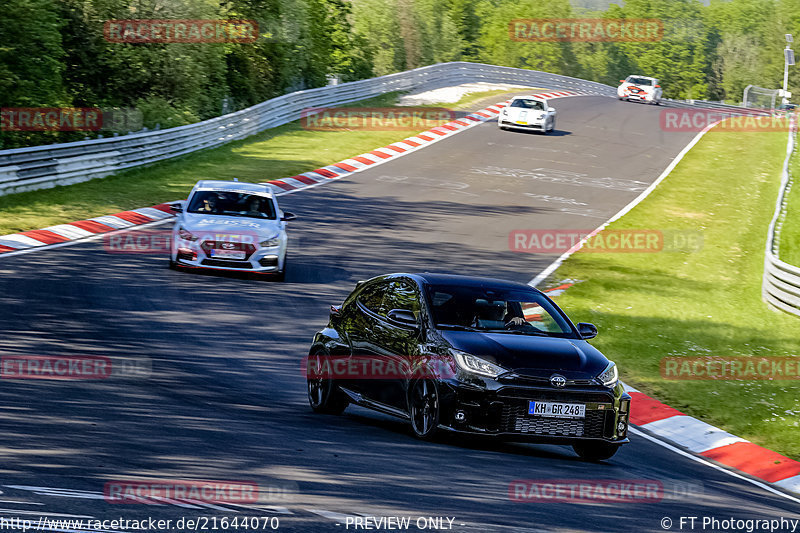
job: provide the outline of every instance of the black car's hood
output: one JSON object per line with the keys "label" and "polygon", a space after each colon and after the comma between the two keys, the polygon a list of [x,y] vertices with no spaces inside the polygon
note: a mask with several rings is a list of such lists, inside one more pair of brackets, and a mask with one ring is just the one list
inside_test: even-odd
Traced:
{"label": "black car's hood", "polygon": [[560,373],[569,379],[592,379],[604,370],[608,362],[604,355],[584,340],[501,333],[441,330],[441,334],[454,349],[485,358],[518,374],[535,377],[548,377],[554,372]]}

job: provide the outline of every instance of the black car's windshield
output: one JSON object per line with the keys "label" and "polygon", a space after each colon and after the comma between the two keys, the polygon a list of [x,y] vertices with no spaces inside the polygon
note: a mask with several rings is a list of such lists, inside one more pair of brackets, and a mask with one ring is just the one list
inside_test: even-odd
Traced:
{"label": "black car's windshield", "polygon": [[632,84],[644,86],[651,86],[652,84],[652,80],[647,78],[635,77],[628,77],[627,82]]}
{"label": "black car's windshield", "polygon": [[537,110],[544,110],[543,102],[533,99],[515,99],[510,105],[510,107],[515,108],[521,108]]}
{"label": "black car's windshield", "polygon": [[428,295],[435,325],[443,329],[456,329],[472,331],[493,331],[520,334],[557,336],[573,336],[573,330],[568,322],[544,296],[533,290],[512,290],[488,287],[472,287],[441,285],[428,286]]}
{"label": "black car's windshield", "polygon": [[201,214],[248,217],[264,219],[276,219],[276,214],[273,202],[270,198],[260,195],[229,191],[201,191],[194,194],[186,212]]}

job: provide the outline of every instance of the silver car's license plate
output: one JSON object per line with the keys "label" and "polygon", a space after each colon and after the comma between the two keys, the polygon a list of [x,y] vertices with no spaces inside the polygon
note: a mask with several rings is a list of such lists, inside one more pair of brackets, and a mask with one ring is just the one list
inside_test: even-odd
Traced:
{"label": "silver car's license plate", "polygon": [[529,401],[529,405],[528,414],[536,416],[560,418],[585,418],[585,410],[586,406],[583,404],[575,404],[555,402]]}
{"label": "silver car's license plate", "polygon": [[241,250],[234,250],[212,249],[210,255],[212,258],[229,259],[244,259],[246,255],[246,252]]}

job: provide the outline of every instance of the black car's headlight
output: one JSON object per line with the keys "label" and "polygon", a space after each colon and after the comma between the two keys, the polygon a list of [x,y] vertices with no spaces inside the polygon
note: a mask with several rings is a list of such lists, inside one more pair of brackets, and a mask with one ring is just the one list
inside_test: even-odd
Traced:
{"label": "black car's headlight", "polygon": [[608,366],[597,376],[596,380],[603,385],[609,387],[613,387],[617,384],[619,377],[617,368],[614,362],[610,362]]}
{"label": "black car's headlight", "polygon": [[493,378],[509,371],[504,368],[479,357],[463,352],[457,351],[453,351],[454,357],[459,367],[463,370],[472,373]]}
{"label": "black car's headlight", "polygon": [[178,229],[178,234],[181,239],[188,241],[195,241],[199,238],[195,236],[190,232],[182,227]]}

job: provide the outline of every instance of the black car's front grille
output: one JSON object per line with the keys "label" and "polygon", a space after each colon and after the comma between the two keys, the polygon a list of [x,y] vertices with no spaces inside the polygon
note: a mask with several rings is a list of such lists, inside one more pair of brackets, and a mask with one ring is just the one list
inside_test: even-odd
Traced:
{"label": "black car's front grille", "polygon": [[568,388],[564,389],[539,389],[508,387],[502,387],[497,394],[499,399],[505,402],[510,402],[519,401],[525,399],[545,401],[556,401],[572,403],[613,403],[614,399],[613,393],[609,391],[575,391]]}
{"label": "black car's front grille", "polygon": [[253,268],[251,263],[247,261],[230,260],[214,259],[204,259],[201,264],[205,266],[211,266],[232,268],[251,269]]}
{"label": "black car's front grille", "polygon": [[585,419],[555,418],[527,415],[528,406],[521,405],[505,405],[503,410],[501,426],[503,432],[550,436],[598,438],[609,437],[611,433],[605,434],[606,418],[610,416],[612,425],[614,411],[586,411]]}

